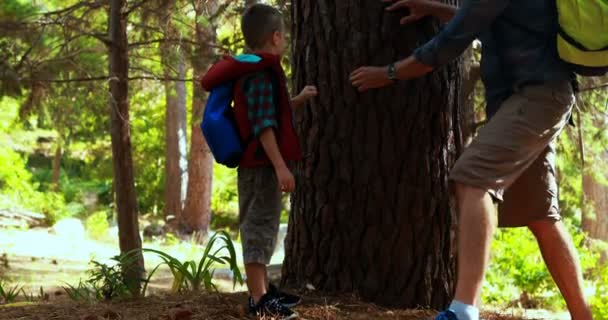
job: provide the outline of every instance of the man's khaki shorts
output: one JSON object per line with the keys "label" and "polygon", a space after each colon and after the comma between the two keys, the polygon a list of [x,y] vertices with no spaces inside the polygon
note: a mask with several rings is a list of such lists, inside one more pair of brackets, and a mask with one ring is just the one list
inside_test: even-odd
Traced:
{"label": "man's khaki shorts", "polygon": [[503,202],[499,206],[500,215],[504,215],[501,226],[514,226],[525,225],[530,221],[544,217],[554,218],[559,215],[557,205],[557,187],[555,181],[554,152],[550,145],[566,124],[571,112],[574,98],[571,84],[567,81],[533,86],[527,86],[519,90],[503,103],[494,117],[480,130],[478,135],[457,161],[450,174],[450,179],[455,182],[487,190],[496,201]]}

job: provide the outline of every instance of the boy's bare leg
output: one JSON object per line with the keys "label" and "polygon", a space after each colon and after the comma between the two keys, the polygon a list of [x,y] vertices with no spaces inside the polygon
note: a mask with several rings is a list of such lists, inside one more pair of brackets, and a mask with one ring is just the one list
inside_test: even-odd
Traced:
{"label": "boy's bare leg", "polygon": [[247,277],[247,284],[252,297],[255,303],[257,304],[261,298],[261,297],[265,295],[267,291],[267,285],[266,281],[267,275],[266,265],[262,264],[254,263],[244,265]]}
{"label": "boy's bare leg", "polygon": [[592,320],[592,314],[589,305],[584,296],[582,272],[575,246],[570,235],[561,221],[542,220],[531,222],[528,226],[536,238],[545,263],[564,298],[567,304],[570,313],[573,320]]}
{"label": "boy's bare leg", "polygon": [[459,183],[455,184],[458,203],[459,215],[458,246],[458,278],[455,299],[463,303],[470,305],[476,305],[481,289],[489,259],[491,241],[496,225],[496,217],[491,197],[487,191]]}

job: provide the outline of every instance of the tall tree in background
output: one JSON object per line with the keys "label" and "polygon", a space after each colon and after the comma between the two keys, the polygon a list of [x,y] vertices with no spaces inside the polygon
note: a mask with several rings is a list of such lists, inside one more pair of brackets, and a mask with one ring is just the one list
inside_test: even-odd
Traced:
{"label": "tall tree in background", "polygon": [[[592,89],[582,93],[582,97],[578,101],[578,105],[581,110],[577,114],[579,122],[577,127],[579,135],[579,145],[581,158],[583,195],[582,212],[582,228],[591,238],[608,242],[608,184],[606,172],[608,161],[608,135],[605,131],[608,127],[608,119],[606,113],[606,107],[608,107],[608,89]],[[601,78],[584,78],[581,85],[584,88],[595,88],[608,83],[608,77]],[[608,251],[603,251],[603,259],[608,262]]]}
{"label": "tall tree in background", "polygon": [[[114,186],[118,216],[119,243],[121,252],[126,253],[142,247],[139,232],[137,203],[135,190],[129,112],[128,81],[129,61],[127,32],[127,21],[128,13],[126,0],[111,0],[109,14],[109,73],[110,79],[109,84],[110,94],[109,105],[111,117],[111,133],[114,179]],[[138,259],[131,265],[127,267],[126,276],[133,281],[131,289],[133,293],[138,294],[140,285],[139,279],[143,279],[144,265],[142,254],[137,254]]]}
{"label": "tall tree in background", "polygon": [[358,94],[348,81],[348,74],[360,65],[384,65],[403,57],[438,31],[434,24],[428,19],[412,26],[399,27],[399,14],[386,13],[380,1],[359,1],[297,0],[292,2],[293,33],[293,63],[296,90],[307,84],[315,84],[320,88],[319,97],[311,106],[297,114],[296,120],[306,156],[297,166],[298,188],[293,195],[289,229],[285,244],[286,256],[283,268],[283,284],[301,287],[311,283],[317,290],[359,293],[363,298],[382,304],[409,307],[428,306],[441,309],[450,300],[455,276],[455,261],[452,250],[451,232],[452,218],[448,185],[448,172],[460,143],[458,108],[461,78],[458,64],[439,69],[422,79],[399,83],[390,88]]}
{"label": "tall tree in background", "polygon": [[[165,184],[164,189],[165,211],[165,217],[172,216],[176,217],[179,222],[185,197],[185,183],[184,174],[187,170],[186,153],[186,87],[183,81],[164,80],[166,105],[165,132]],[[180,44],[174,40],[180,37],[172,22],[173,14],[176,10],[175,0],[161,0],[161,16],[159,20],[165,39],[160,46],[164,79],[176,78],[185,79],[185,72],[183,50]]]}
{"label": "tall tree in background", "polygon": [[[185,206],[183,212],[183,225],[190,231],[198,231],[207,232],[211,215],[211,198],[213,171],[213,157],[203,135],[199,125],[203,115],[206,99],[205,93],[199,84],[195,83],[193,87],[192,110],[192,122],[191,137],[190,158],[188,166],[188,185]],[[218,8],[216,1],[195,0],[193,4],[195,13],[195,33],[194,37],[196,42],[192,59],[193,74],[197,77],[201,76],[212,62],[214,57],[214,49],[210,44],[216,43],[216,30],[208,18],[216,15]]]}

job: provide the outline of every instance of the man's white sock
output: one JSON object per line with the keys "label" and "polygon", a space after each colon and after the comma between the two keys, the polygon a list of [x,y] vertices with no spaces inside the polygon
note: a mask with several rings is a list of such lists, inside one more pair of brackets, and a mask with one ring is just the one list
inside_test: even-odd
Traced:
{"label": "man's white sock", "polygon": [[457,300],[453,300],[451,304],[448,309],[455,313],[458,319],[459,320],[479,320],[479,310],[475,306],[466,304],[461,302]]}

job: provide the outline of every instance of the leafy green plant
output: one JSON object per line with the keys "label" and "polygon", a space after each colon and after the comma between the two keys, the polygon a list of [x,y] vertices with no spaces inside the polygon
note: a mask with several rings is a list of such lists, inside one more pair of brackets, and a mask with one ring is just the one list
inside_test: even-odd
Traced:
{"label": "leafy green plant", "polygon": [[130,279],[125,276],[126,266],[131,266],[137,259],[137,253],[134,251],[129,253],[118,255],[110,259],[116,263],[111,266],[94,260],[92,261],[93,267],[89,272],[90,277],[87,282],[94,290],[97,294],[97,299],[101,299],[108,301],[118,299],[130,298],[132,294],[130,290],[133,286],[134,282],[143,282],[143,286],[140,295],[145,296],[147,285],[151,278],[158,268],[158,266],[151,271],[146,279]]}
{"label": "leafy green plant", "polygon": [[66,293],[71,300],[78,302],[92,302],[102,300],[102,295],[99,290],[97,290],[90,285],[85,282],[81,280],[76,286],[68,284],[63,288]]}
{"label": "leafy green plant", "polygon": [[[492,257],[483,292],[483,302],[506,307],[513,305],[520,305],[524,307],[539,307],[551,309],[565,309],[565,304],[542,258],[536,241],[529,230],[522,228],[502,229],[498,231],[492,244]],[[582,269],[586,275],[593,271],[597,264],[598,256],[597,251],[587,248],[584,233],[571,223],[566,221],[570,233],[573,237],[573,241],[578,251]]]}
{"label": "leafy green plant", "polygon": [[42,301],[48,300],[48,296],[44,291],[43,287],[41,286],[40,285],[39,292],[35,296],[33,292],[32,292],[28,294],[23,287],[21,290],[21,292],[25,300],[29,302]]}
{"label": "leafy green plant", "polygon": [[115,256],[110,259],[115,262],[110,265],[93,260],[91,262],[93,267],[88,271],[89,277],[86,281],[79,281],[78,285],[72,285],[68,284],[64,289],[70,298],[75,301],[93,302],[94,301],[108,301],[132,298],[131,289],[133,282],[142,282],[143,284],[140,295],[145,296],[147,290],[147,286],[151,278],[157,270],[160,265],[156,266],[148,275],[147,279],[130,279],[125,276],[125,267],[132,265],[137,258],[138,250]]}
{"label": "leafy green plant", "polygon": [[596,283],[595,293],[592,297],[590,303],[591,303],[594,319],[599,320],[608,320],[608,266],[606,266],[601,269],[602,271],[600,272],[601,276]]}
{"label": "leafy green plant", "polygon": [[107,217],[108,215],[107,211],[101,210],[92,214],[86,219],[85,223],[85,227],[89,235],[94,239],[98,239],[103,238],[109,228],[109,225]]}
{"label": "leafy green plant", "polygon": [[[172,293],[188,290],[197,291],[204,289],[208,291],[213,290],[217,291],[217,288],[213,282],[213,276],[216,266],[228,264],[229,269],[234,273],[233,286],[243,283],[243,279],[237,264],[236,254],[233,243],[228,233],[224,231],[220,231],[212,236],[209,240],[206,246],[202,256],[198,263],[192,260],[182,262],[178,259],[164,252],[153,249],[143,249],[143,251],[157,254],[169,268],[173,276]],[[217,241],[221,242],[219,246],[215,246]]]}
{"label": "leafy green plant", "polygon": [[22,286],[17,285],[13,286],[9,285],[7,282],[0,280],[0,302],[5,303],[11,303],[15,301],[22,289]]}

